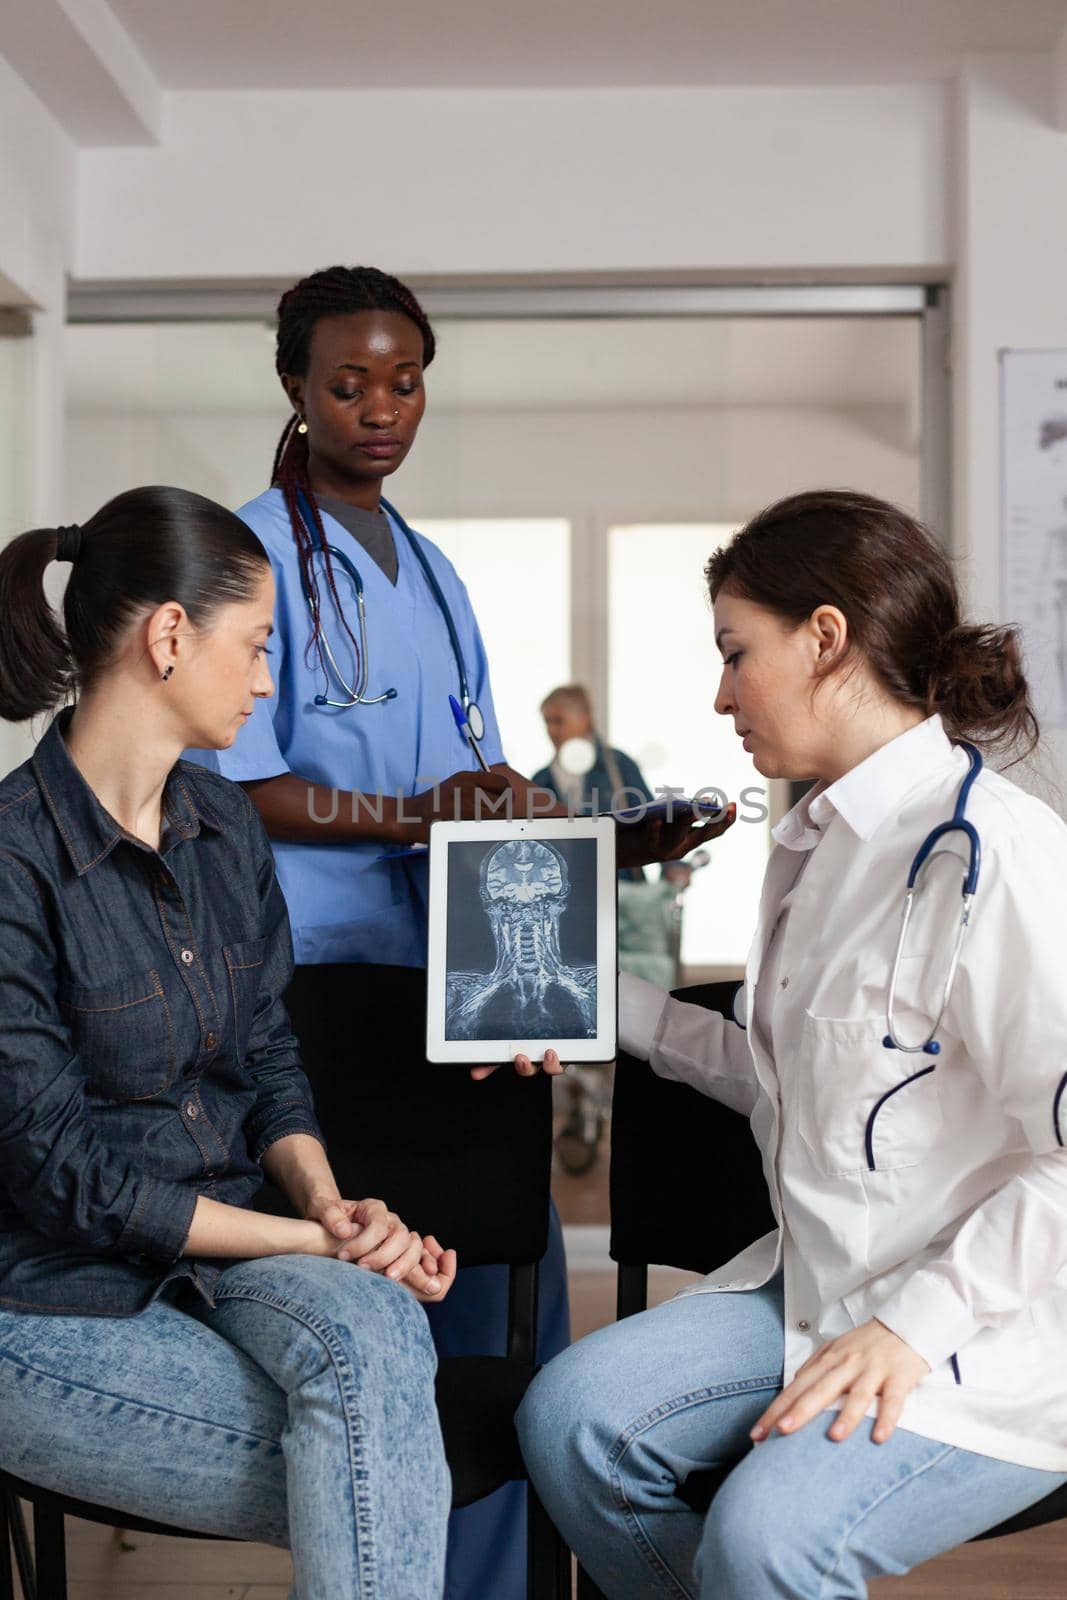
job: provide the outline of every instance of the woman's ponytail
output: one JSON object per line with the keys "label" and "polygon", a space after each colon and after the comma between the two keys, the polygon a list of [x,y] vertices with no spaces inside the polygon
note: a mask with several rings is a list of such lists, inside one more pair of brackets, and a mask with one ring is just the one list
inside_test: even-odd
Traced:
{"label": "woman's ponytail", "polygon": [[972,740],[988,749],[1013,750],[1016,759],[1026,758],[1038,744],[1039,726],[1030,698],[1018,632],[1010,627],[959,624],[951,628],[942,638],[929,678],[928,703],[930,712],[940,712],[949,736]]}
{"label": "woman's ponytail", "polygon": [[18,535],[0,553],[0,717],[15,723],[51,710],[68,697],[74,686],[76,673],[68,640],[44,590],[44,571],[56,555],[58,530],[40,529]]}
{"label": "woman's ponytail", "polygon": [[[252,530],[234,514],[195,493],[163,485],[129,490],[110,501],[83,525],[21,533],[0,554],[0,718],[17,722],[42,713],[90,689],[120,655],[124,633],[135,620],[170,600],[181,604],[195,629],[206,625],[221,605],[251,599],[269,567],[267,554]],[[60,620],[48,601],[42,579],[51,560],[72,563]]]}

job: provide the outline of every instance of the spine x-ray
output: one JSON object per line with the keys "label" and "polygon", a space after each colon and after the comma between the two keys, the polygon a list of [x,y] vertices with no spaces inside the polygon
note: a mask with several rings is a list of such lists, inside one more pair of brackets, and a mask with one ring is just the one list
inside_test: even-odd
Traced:
{"label": "spine x-ray", "polygon": [[490,843],[452,843],[449,850],[445,1033],[448,1040],[595,1038],[597,1030],[597,977],[596,840],[553,841],[524,838]]}

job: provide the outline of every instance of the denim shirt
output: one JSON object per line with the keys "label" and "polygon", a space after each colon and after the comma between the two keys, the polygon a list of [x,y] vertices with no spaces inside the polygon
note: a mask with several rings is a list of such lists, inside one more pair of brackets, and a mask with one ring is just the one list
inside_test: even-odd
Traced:
{"label": "denim shirt", "polygon": [[167,1282],[189,1277],[209,1300],[217,1264],[182,1257],[198,1195],[247,1207],[262,1183],[261,1156],[276,1141],[295,1132],[322,1138],[281,996],[293,972],[289,923],[265,831],[241,788],[198,766],[179,760],[164,785],[162,837],[158,851],[129,835],[103,808],[69,757],[63,734],[72,713],[57,716],[32,758],[0,781],[0,1306],[40,1313],[131,1315],[145,1308]]}

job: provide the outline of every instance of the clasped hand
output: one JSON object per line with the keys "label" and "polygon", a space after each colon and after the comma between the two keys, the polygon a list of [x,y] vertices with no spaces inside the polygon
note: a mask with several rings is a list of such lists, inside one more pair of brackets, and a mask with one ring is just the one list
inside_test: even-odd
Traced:
{"label": "clasped hand", "polygon": [[777,1428],[780,1434],[794,1433],[844,1396],[844,1401],[827,1435],[836,1442],[848,1438],[876,1400],[877,1414],[872,1436],[874,1443],[885,1443],[896,1428],[906,1397],[932,1369],[913,1348],[875,1318],[824,1345],[799,1368],[792,1382],[783,1389],[750,1430],[751,1439],[759,1443]]}
{"label": "clasped hand", "polygon": [[445,1297],[454,1282],[457,1268],[456,1251],[443,1249],[433,1236],[422,1236],[410,1230],[380,1199],[351,1200],[330,1197],[310,1201],[306,1213],[307,1220],[317,1222],[329,1238],[325,1252],[365,1269],[383,1274],[408,1288],[422,1303],[437,1303]]}

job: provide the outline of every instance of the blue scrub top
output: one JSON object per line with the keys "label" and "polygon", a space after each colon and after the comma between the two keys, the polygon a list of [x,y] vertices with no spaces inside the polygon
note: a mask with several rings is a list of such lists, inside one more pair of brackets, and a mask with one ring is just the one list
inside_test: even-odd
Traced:
{"label": "blue scrub top", "polygon": [[[290,772],[313,782],[346,792],[414,796],[457,771],[477,769],[475,758],[454,724],[447,696],[459,695],[458,672],[444,617],[409,542],[393,520],[399,570],[395,588],[350,532],[323,510],[327,541],[347,554],[364,580],[370,696],[395,686],[397,697],[382,704],[337,709],[313,704],[316,693],[345,698],[332,672],[328,682],[309,643],[312,623],[301,589],[296,548],[281,489],[272,488],[237,511],[261,540],[271,560],[277,591],[270,666],[277,690],[271,700],[261,700],[229,750],[186,752],[235,781],[259,780]],[[354,962],[423,966],[426,958],[426,862],[380,860],[388,845],[370,840],[343,844],[273,842],[279,879],[288,904],[297,963]],[[429,540],[415,533],[447,600],[461,644],[471,693],[485,718],[484,756],[489,765],[503,761],[484,648],[465,586],[444,554]],[[347,682],[355,683],[355,658],[320,570],[320,592],[324,631]],[[352,581],[335,562],[336,583],[350,628],[359,639]]]}

